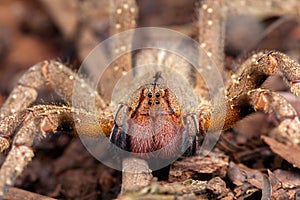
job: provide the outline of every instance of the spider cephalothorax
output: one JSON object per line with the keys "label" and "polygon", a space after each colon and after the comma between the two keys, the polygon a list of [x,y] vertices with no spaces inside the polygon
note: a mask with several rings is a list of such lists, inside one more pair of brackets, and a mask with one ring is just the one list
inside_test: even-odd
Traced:
{"label": "spider cephalothorax", "polygon": [[143,85],[134,92],[130,100],[128,105],[121,104],[115,117],[116,119],[111,137],[111,141],[121,148],[130,151],[134,153],[143,154],[151,153],[155,151],[162,150],[159,154],[161,157],[170,158],[178,157],[182,153],[184,152],[186,147],[184,144],[186,138],[183,137],[187,135],[185,132],[186,130],[184,123],[184,118],[182,115],[182,109],[176,97],[169,88],[158,83],[156,79],[157,75],[156,73],[154,83]]}

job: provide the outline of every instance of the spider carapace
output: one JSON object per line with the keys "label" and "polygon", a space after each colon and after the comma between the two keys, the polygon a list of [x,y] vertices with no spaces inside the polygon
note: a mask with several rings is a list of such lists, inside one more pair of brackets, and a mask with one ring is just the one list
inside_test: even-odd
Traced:
{"label": "spider carapace", "polygon": [[[147,157],[157,150],[159,155],[159,156],[166,159],[177,157],[183,153],[190,155],[195,149],[195,147],[187,148],[188,143],[187,142],[188,129],[185,124],[186,120],[182,113],[182,108],[179,103],[177,98],[168,87],[158,82],[158,79],[162,78],[160,73],[156,72],[153,83],[149,83],[141,86],[134,92],[128,104],[120,104],[118,111],[115,117],[115,123],[110,137],[110,141],[122,149]],[[197,134],[191,134],[195,136]]]}

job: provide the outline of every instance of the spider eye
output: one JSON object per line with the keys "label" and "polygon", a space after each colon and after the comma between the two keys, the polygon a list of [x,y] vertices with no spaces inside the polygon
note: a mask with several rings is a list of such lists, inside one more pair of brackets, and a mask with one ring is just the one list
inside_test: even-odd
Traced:
{"label": "spider eye", "polygon": [[158,100],[156,100],[155,103],[158,104],[161,102]]}
{"label": "spider eye", "polygon": [[148,97],[151,98],[152,98],[153,94],[152,96],[152,93],[148,93]]}
{"label": "spider eye", "polygon": [[148,105],[151,106],[152,105],[152,101],[150,101],[152,100],[148,101]]}
{"label": "spider eye", "polygon": [[157,98],[160,97],[160,94],[157,92],[155,95]]}

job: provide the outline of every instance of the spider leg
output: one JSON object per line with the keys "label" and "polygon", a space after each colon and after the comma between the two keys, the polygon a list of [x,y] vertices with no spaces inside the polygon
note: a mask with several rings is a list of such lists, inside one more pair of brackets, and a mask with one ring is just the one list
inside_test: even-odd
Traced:
{"label": "spider leg", "polygon": [[[195,92],[203,98],[209,99],[209,96],[205,82],[203,78],[203,73],[199,73],[202,69],[209,70],[212,68],[212,60],[216,66],[221,74],[222,74],[223,78],[227,77],[226,71],[224,69],[224,54],[225,28],[227,13],[224,1],[203,0],[197,9],[198,19],[197,23],[198,31],[198,39],[200,46],[199,52],[198,61],[200,68],[198,73],[194,73],[195,79]],[[204,76],[213,76],[210,72],[209,74]],[[211,78],[213,80],[214,77],[206,77],[209,79]]]}
{"label": "spider leg", "polygon": [[[240,119],[257,110],[267,112],[267,107],[270,106],[281,123],[283,124],[284,118],[288,118],[298,124],[298,117],[294,110],[287,101],[274,92],[258,89],[266,79],[273,74],[278,73],[282,75],[284,79],[289,85],[292,92],[298,96],[300,95],[300,67],[298,63],[282,53],[276,52],[260,52],[252,55],[249,59],[245,60],[237,70],[226,83],[227,111],[224,128],[224,130],[229,128]],[[263,106],[257,107],[262,102],[266,103]],[[287,108],[286,112],[283,112],[283,108]],[[255,101],[261,100],[257,104]]]}
{"label": "spider leg", "polygon": [[80,87],[82,87],[81,93],[81,97],[89,98],[94,97],[95,99],[95,105],[101,110],[106,109],[106,104],[102,98],[82,79],[77,76],[76,73],[71,70],[61,63],[56,61],[43,61],[33,66],[21,77],[16,86],[13,90],[10,95],[1,108],[0,113],[1,113],[0,118],[4,119],[3,118],[12,114],[25,110],[32,102],[36,100],[37,96],[37,90],[44,85],[49,84],[55,89],[56,93],[62,97],[68,103],[72,102],[73,88],[76,80],[80,83]]}
{"label": "spider leg", "polygon": [[20,113],[15,113],[11,115],[6,117],[0,121],[0,150],[1,152],[8,148],[10,144],[10,136],[13,132],[14,129],[21,123],[19,119],[20,117]]}
{"label": "spider leg", "polygon": [[278,129],[280,132],[280,137],[293,144],[299,144],[300,138],[299,132],[300,128],[300,122],[296,112],[292,106],[287,102],[287,100],[277,93],[266,89],[262,89],[258,88],[243,93],[237,97],[230,101],[228,101],[227,108],[227,112],[225,122],[224,129],[228,129],[230,127],[235,123],[242,118],[255,111],[261,111],[265,113],[274,113],[275,116],[278,123]]}
{"label": "spider leg", "polygon": [[[112,0],[111,3],[110,26],[110,31],[112,35],[125,31],[136,28],[136,19],[138,11],[138,8],[135,0]],[[113,40],[111,50],[112,48],[112,54],[119,55],[120,53],[124,53],[119,58],[114,61],[114,71],[113,76],[126,74],[132,67],[131,54],[130,49],[131,51],[131,45],[133,36],[131,32],[127,32],[122,34],[122,38],[119,37]]]}
{"label": "spider leg", "polygon": [[284,80],[286,80],[290,87],[292,92],[298,96],[300,95],[300,65],[295,61],[290,58],[286,55],[282,53],[276,52],[260,52],[252,55],[249,59],[245,60],[237,71],[233,74],[229,80],[226,85],[227,96],[229,100],[232,100],[244,92],[260,87],[263,82],[271,75],[275,73],[279,73],[283,76]]}
{"label": "spider leg", "polygon": [[13,145],[1,168],[0,173],[0,199],[5,194],[9,186],[13,185],[18,175],[22,172],[24,167],[30,162],[34,155],[33,151],[31,148],[33,140],[35,135],[33,133],[37,131],[40,127],[35,127],[35,120],[30,120],[33,116],[30,112],[26,117],[28,118],[24,120],[23,126],[24,125],[16,135],[14,140]]}
{"label": "spider leg", "polygon": [[199,129],[196,115],[194,114],[190,114],[184,117],[185,130],[183,132],[183,136],[182,143],[181,147],[182,147],[183,156],[185,156],[187,157],[195,155],[197,148],[200,144],[201,140],[200,139],[203,134],[200,135],[200,134],[203,129],[201,127],[199,133]]}
{"label": "spider leg", "polygon": [[[17,149],[13,151],[18,151],[19,146],[23,146],[18,143],[19,139],[26,141],[26,145],[30,147],[37,133],[43,133],[41,135],[47,135],[45,134],[52,131],[56,131],[59,126],[60,130],[72,131],[76,134],[83,134],[90,137],[95,137],[103,134],[107,137],[110,133],[112,125],[113,117],[108,115],[105,113],[100,113],[94,114],[86,111],[82,109],[77,109],[65,106],[45,105],[38,105],[27,109],[24,113],[16,114],[4,118],[0,123],[0,150],[2,151],[8,148],[10,143],[9,142],[12,133],[19,127],[21,128],[17,132],[14,140],[12,149]],[[7,163],[11,163],[9,158]],[[0,174],[0,183],[2,179]],[[2,168],[6,168],[4,164]],[[28,136],[28,142],[26,137]],[[9,154],[11,154],[11,150]]]}
{"label": "spider leg", "polygon": [[[39,105],[28,109],[22,116],[20,128],[16,134],[13,141],[12,148],[1,168],[0,173],[0,196],[4,194],[8,187],[14,183],[16,177],[20,175],[24,168],[31,160],[34,155],[33,151],[31,147],[36,137],[43,136],[50,132],[57,131],[58,127],[64,130],[93,137],[96,137],[102,134],[108,135],[110,132],[112,124],[112,118],[107,117],[103,114],[99,115],[94,115],[85,111],[64,106],[44,105]],[[0,126],[1,132],[8,137],[11,132],[11,127]],[[97,119],[97,124],[93,123]],[[74,116],[79,117],[74,119]]]}
{"label": "spider leg", "polygon": [[[132,29],[136,28],[136,19],[138,12],[138,8],[135,0],[111,0],[110,3],[110,35],[113,36],[109,38],[109,48],[107,54],[110,59],[113,59],[111,63],[108,68],[106,68],[102,76],[103,84],[107,81],[110,83],[105,85],[100,84],[101,92],[101,96],[105,97],[110,98],[113,90],[116,91],[114,87],[120,79],[128,73],[132,75],[130,70],[132,69],[132,45],[134,30]],[[130,84],[128,81],[123,81],[122,84],[123,88],[129,88]]]}
{"label": "spider leg", "polygon": [[129,119],[128,114],[128,108],[126,105],[120,104],[114,119],[114,124],[110,137],[110,141],[114,144],[120,148],[124,150],[129,150],[130,148],[128,140],[127,131],[128,131],[127,120]]}
{"label": "spider leg", "polygon": [[207,60],[208,57],[213,60],[218,68],[219,68],[220,72],[224,72],[224,45],[226,16],[225,2],[223,1],[205,0],[200,2],[201,4],[198,9],[198,15],[199,20],[198,21],[199,33],[198,40],[199,38],[200,47],[206,51],[199,51],[199,62],[204,66],[209,65],[210,61]]}

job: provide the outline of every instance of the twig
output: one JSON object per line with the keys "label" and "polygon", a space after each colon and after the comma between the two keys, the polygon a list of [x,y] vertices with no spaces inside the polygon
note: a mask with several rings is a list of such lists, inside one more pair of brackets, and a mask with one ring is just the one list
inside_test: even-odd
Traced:
{"label": "twig", "polygon": [[34,193],[30,192],[20,189],[14,187],[10,187],[12,188],[9,188],[5,196],[4,195],[4,200],[55,200],[55,199]]}

